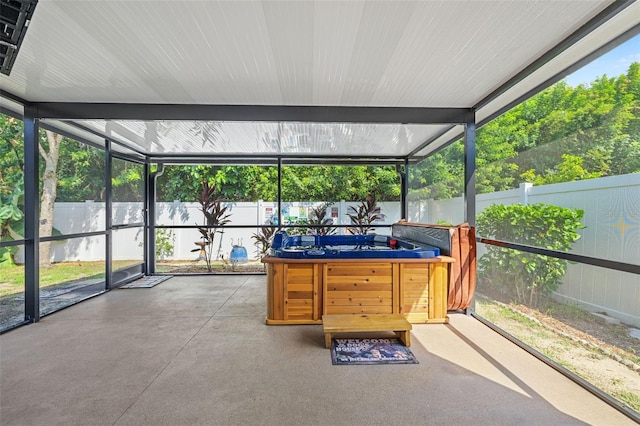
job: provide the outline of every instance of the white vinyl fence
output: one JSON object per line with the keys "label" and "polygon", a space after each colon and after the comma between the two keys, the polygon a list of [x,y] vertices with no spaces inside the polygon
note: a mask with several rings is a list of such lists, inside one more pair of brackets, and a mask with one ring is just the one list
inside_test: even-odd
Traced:
{"label": "white vinyl fence", "polygon": [[[101,231],[105,229],[105,203],[87,201],[78,203],[56,203],[54,213],[54,227],[64,234],[72,234],[84,232]],[[70,261],[97,261],[105,259],[105,236],[95,236],[70,239],[54,243],[52,249],[52,262]],[[227,226],[269,224],[272,217],[277,217],[277,203],[260,201],[231,203],[227,204],[230,221]],[[169,203],[156,203],[157,226],[203,225],[203,216],[197,203],[184,203],[176,201]],[[253,226],[248,228],[228,228],[216,235],[214,258],[224,256],[227,260],[234,245],[245,246],[250,258],[258,258],[258,251],[252,236],[260,229]],[[113,260],[143,260],[143,227],[113,230]],[[200,235],[197,229],[173,229],[173,255],[165,258],[171,260],[195,260],[199,255],[190,251],[196,248],[195,242],[200,241]],[[113,225],[143,222],[143,203],[113,203]],[[292,224],[297,220],[309,219],[310,208],[322,203],[302,202],[282,202],[284,224]],[[349,206],[357,207],[359,203],[348,203],[343,201],[327,207],[327,216],[332,218],[335,224],[349,225],[350,221],[347,215]],[[379,223],[391,224],[400,220],[400,202],[381,202],[377,204],[386,218]],[[380,234],[390,234],[390,227],[380,227],[374,231]],[[340,228],[337,233],[344,232]]]}
{"label": "white vinyl fence", "polygon": [[[527,204],[544,203],[569,208],[576,208],[584,210],[583,224],[587,227],[579,231],[581,238],[574,246],[572,253],[633,264],[640,264],[640,173],[541,186],[537,187],[527,183],[521,184],[519,189],[478,195],[476,199],[477,214],[491,204]],[[562,286],[555,295],[560,299],[580,304],[593,312],[603,312],[628,324],[640,326],[640,275],[580,264],[570,264]],[[410,220],[427,223],[435,223],[442,220],[454,224],[462,223],[464,210],[462,197],[445,200],[423,200],[409,203]],[[483,255],[483,245],[479,244],[478,256]]]}

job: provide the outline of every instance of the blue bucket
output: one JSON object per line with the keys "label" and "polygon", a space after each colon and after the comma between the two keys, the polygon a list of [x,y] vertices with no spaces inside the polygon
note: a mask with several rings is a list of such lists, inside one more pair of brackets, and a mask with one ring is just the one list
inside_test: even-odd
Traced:
{"label": "blue bucket", "polygon": [[232,263],[247,263],[248,261],[248,256],[246,248],[241,246],[233,246],[232,250],[230,254],[230,259]]}

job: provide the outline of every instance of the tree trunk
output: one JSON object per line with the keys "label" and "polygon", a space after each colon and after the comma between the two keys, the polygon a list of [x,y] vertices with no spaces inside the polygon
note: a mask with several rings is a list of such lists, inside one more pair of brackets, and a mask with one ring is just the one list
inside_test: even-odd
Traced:
{"label": "tree trunk", "polygon": [[[58,181],[57,172],[60,144],[63,138],[62,136],[47,130],[46,132],[49,148],[48,152],[39,144],[39,151],[45,161],[45,170],[42,179],[42,192],[40,208],[40,214],[39,231],[40,237],[52,236],[53,226],[53,215],[54,205],[57,194],[57,187]],[[51,265],[51,242],[41,242],[39,245],[39,260],[40,266],[47,267]]]}

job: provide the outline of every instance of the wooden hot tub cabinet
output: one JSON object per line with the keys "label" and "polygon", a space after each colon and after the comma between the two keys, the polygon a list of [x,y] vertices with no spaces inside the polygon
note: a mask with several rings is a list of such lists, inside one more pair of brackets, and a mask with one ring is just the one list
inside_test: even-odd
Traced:
{"label": "wooden hot tub cabinet", "polygon": [[267,264],[267,312],[266,323],[270,325],[301,324],[322,324],[322,315],[333,314],[402,314],[410,323],[448,323],[447,313],[449,264],[455,259],[445,256],[426,259],[289,259],[267,256],[261,260]]}

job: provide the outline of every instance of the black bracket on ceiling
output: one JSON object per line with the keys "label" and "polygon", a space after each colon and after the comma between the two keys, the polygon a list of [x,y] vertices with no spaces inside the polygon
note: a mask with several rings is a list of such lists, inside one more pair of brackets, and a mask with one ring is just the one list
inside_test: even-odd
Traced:
{"label": "black bracket on ceiling", "polygon": [[22,42],[24,38],[38,0],[0,0],[0,71],[2,74],[9,75],[16,58]]}

